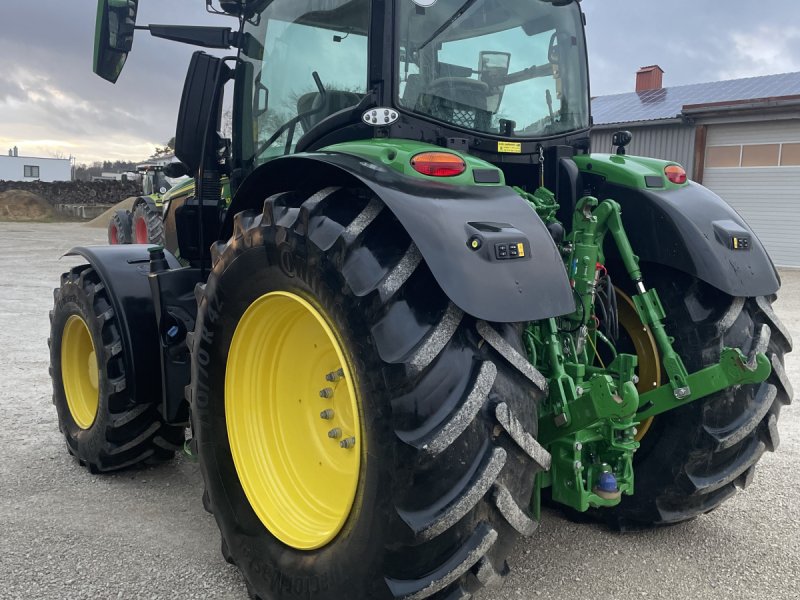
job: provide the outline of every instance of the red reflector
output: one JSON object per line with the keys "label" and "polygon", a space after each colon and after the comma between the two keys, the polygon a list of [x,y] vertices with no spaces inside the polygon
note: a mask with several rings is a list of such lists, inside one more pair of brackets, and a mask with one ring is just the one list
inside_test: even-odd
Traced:
{"label": "red reflector", "polygon": [[686,183],[687,179],[687,175],[685,169],[678,165],[670,165],[665,168],[665,174],[669,181],[675,184],[681,184]]}
{"label": "red reflector", "polygon": [[459,156],[445,152],[425,152],[414,156],[411,160],[411,166],[418,172],[425,175],[437,177],[450,177],[459,175],[465,172],[466,168],[465,162]]}

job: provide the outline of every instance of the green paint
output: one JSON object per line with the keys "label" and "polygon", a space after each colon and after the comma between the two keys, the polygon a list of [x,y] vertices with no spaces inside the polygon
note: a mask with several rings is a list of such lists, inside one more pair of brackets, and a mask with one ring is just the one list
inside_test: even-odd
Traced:
{"label": "green paint", "polygon": [[[474,169],[491,169],[499,171],[494,165],[470,155],[430,144],[402,139],[369,139],[338,144],[326,147],[321,151],[335,152],[357,156],[378,164],[382,164],[404,175],[427,181],[432,181],[454,185],[505,186],[505,178],[500,170],[500,184],[476,184],[474,177]],[[436,177],[424,175],[414,170],[411,164],[412,158],[421,152],[445,152],[456,155],[466,163],[466,169],[463,174],[451,177]]]}
{"label": "green paint", "polygon": [[[162,197],[155,194],[151,196],[159,205],[168,203],[168,202],[177,198],[191,196],[194,192],[194,179],[188,179],[179,183],[166,192]],[[230,182],[228,178],[222,177],[222,193],[221,197],[225,200],[225,204],[229,206],[231,199]]]}
{"label": "green paint", "polygon": [[[635,440],[636,426],[646,418],[660,414],[732,386],[764,381],[772,369],[767,357],[760,353],[750,365],[739,350],[724,348],[719,362],[689,375],[665,328],[665,313],[656,289],[645,289],[639,263],[622,224],[620,206],[616,201],[585,197],[577,202],[569,233],[560,247],[576,298],[576,312],[561,318],[529,323],[523,337],[529,359],[549,381],[548,396],[540,405],[538,440],[552,455],[551,471],[538,476],[531,505],[536,515],[541,488],[550,487],[552,499],[579,511],[617,505],[623,495],[634,494],[633,456],[640,445]],[[639,319],[654,335],[669,382],[640,396],[634,384],[638,361],[636,356],[617,352],[611,341],[599,331],[595,314],[597,279],[605,259],[602,248],[609,234],[617,248],[628,273],[639,293],[632,297]],[[554,197],[549,191],[540,188],[533,195],[517,190],[546,223],[555,222]],[[618,489],[610,494],[598,490],[600,477],[612,473]],[[609,349],[605,365],[597,349],[600,342]],[[633,181],[631,172],[623,169],[619,173]]]}
{"label": "green paint", "polygon": [[687,376],[687,385],[691,391],[689,396],[679,399],[675,397],[672,389],[668,386],[663,386],[641,395],[640,404],[648,408],[637,413],[637,419],[642,420],[672,410],[696,399],[704,397],[733,386],[763,382],[770,374],[772,368],[768,358],[762,353],[757,354],[754,363],[748,364],[747,359],[739,349],[724,348],[719,363],[705,368]]}
{"label": "green paint", "polygon": [[99,0],[97,8],[96,22],[94,46],[93,65],[93,72],[98,73],[100,63],[101,49],[101,45],[105,42],[102,39],[103,25],[103,21],[105,14],[103,0]]}
{"label": "green paint", "polygon": [[[667,179],[664,170],[667,166],[678,165],[678,163],[650,158],[636,156],[608,154],[577,155],[573,159],[582,172],[601,176],[611,183],[627,187],[639,189],[662,190],[676,189],[684,187],[689,183],[679,184],[674,184]],[[661,178],[662,186],[654,187],[646,185],[645,177],[654,176]]]}

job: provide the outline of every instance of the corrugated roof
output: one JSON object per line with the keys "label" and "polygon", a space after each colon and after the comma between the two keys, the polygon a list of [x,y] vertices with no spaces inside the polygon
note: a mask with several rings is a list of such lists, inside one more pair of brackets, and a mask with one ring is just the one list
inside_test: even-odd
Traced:
{"label": "corrugated roof", "polygon": [[787,96],[800,95],[800,72],[789,73],[715,82],[685,85],[637,93],[633,92],[594,98],[592,102],[592,111],[595,125],[673,119],[680,116],[684,106],[711,103],[744,101]]}

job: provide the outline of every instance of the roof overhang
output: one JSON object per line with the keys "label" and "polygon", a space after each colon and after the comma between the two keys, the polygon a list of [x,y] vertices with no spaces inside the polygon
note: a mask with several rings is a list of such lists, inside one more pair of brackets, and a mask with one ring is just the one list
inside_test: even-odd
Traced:
{"label": "roof overhang", "polygon": [[682,114],[690,118],[723,116],[760,111],[769,111],[784,110],[794,108],[800,108],[800,95],[790,95],[792,96],[771,97],[734,101],[728,101],[687,105],[683,107]]}
{"label": "roof overhang", "polygon": [[626,128],[641,127],[666,126],[671,125],[684,125],[688,124],[686,118],[679,116],[675,118],[627,122],[594,124],[592,128],[594,130],[622,129]]}

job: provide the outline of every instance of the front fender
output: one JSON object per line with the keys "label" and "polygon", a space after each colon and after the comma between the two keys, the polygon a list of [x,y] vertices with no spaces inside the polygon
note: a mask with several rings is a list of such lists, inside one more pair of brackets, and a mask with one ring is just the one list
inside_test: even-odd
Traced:
{"label": "front fender", "polygon": [[619,202],[622,207],[623,222],[635,253],[644,261],[668,266],[696,277],[732,296],[752,297],[773,294],[780,288],[780,278],[762,243],[737,212],[712,191],[691,181],[687,186],[672,189],[656,190],[638,189],[606,183],[602,188],[602,198],[611,198]]}
{"label": "front fender", "polygon": [[[106,246],[74,247],[65,256],[81,256],[95,269],[107,291],[120,329],[127,380],[127,388],[130,392],[130,398],[154,402],[162,398],[160,347],[155,312],[155,307],[148,278],[149,270],[149,245],[110,245]],[[171,253],[165,252],[170,268],[179,268],[180,264]]]}
{"label": "front fender", "polygon": [[[476,318],[497,322],[532,321],[565,314],[574,310],[574,299],[560,255],[546,227],[526,201],[506,186],[454,185],[405,176],[381,164],[342,153],[320,152],[292,156],[271,161],[258,168],[242,185],[232,203],[221,233],[224,240],[231,235],[234,214],[248,208],[261,208],[266,197],[282,191],[333,185],[364,186],[376,194],[394,214],[413,240],[443,291],[455,305]],[[522,243],[524,257],[497,259],[497,245]],[[474,249],[469,244],[476,238],[480,247]]]}

